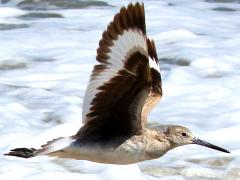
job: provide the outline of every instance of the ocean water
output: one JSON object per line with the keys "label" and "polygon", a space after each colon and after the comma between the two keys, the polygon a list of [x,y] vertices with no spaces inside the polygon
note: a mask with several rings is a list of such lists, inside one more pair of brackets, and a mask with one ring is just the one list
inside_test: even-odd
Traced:
{"label": "ocean water", "polygon": [[149,116],[149,123],[172,124],[177,124],[189,127],[197,137],[228,149],[232,153],[226,154],[195,145],[190,145],[174,149],[159,159],[126,166],[100,164],[87,161],[65,160],[56,158],[40,157],[24,159],[1,155],[16,147],[38,147],[47,141],[60,136],[66,136],[74,134],[81,127],[81,110],[83,97],[91,70],[95,63],[96,50],[101,34],[120,7],[128,4],[130,0],[118,1],[111,0],[107,1],[47,0],[2,0],[0,7],[0,117],[0,180],[10,179],[39,180],[55,178],[60,179],[87,179],[91,180],[108,179],[114,180],[131,179],[190,179],[222,179],[233,180],[240,179],[240,30],[240,0],[144,0],[148,35],[155,40],[159,57],[163,83],[163,97],[161,101]]}

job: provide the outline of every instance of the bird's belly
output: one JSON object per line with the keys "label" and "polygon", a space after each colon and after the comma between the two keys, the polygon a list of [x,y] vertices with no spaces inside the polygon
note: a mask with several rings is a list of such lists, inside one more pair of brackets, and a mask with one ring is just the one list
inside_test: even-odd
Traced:
{"label": "bird's belly", "polygon": [[147,159],[146,158],[146,157],[144,149],[144,145],[141,143],[132,143],[131,141],[127,141],[117,147],[111,146],[104,146],[97,144],[89,144],[85,145],[77,144],[79,145],[74,144],[58,152],[53,153],[52,156],[56,156],[64,158],[70,158],[82,160],[87,160],[101,163],[116,164],[129,164],[139,162]]}

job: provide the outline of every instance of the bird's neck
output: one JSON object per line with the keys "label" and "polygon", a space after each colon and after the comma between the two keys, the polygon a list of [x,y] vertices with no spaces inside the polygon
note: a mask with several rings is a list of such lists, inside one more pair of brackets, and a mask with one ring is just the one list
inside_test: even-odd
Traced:
{"label": "bird's neck", "polygon": [[155,159],[160,157],[170,150],[172,149],[171,146],[170,142],[166,139],[165,134],[162,134],[160,133],[149,129],[147,133],[149,134],[150,138],[149,137],[146,141],[146,155],[148,159]]}

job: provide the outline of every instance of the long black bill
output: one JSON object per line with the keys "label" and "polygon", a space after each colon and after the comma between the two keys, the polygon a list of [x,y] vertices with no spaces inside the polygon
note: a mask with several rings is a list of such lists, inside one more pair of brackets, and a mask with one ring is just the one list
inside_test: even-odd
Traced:
{"label": "long black bill", "polygon": [[195,145],[196,144],[210,148],[220,151],[227,153],[229,153],[231,152],[227,150],[220,147],[214,145],[202,140],[197,138],[193,138],[192,141]]}

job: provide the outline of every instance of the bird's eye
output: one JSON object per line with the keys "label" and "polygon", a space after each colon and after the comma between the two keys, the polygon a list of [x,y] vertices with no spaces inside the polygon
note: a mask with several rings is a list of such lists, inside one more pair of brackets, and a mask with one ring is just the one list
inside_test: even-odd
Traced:
{"label": "bird's eye", "polygon": [[182,136],[186,136],[187,134],[186,133],[182,133]]}

